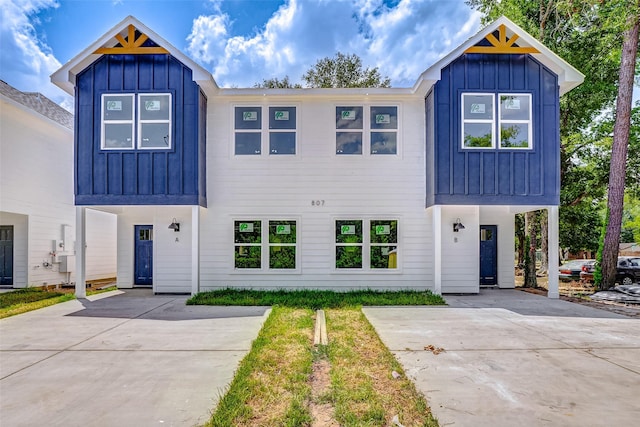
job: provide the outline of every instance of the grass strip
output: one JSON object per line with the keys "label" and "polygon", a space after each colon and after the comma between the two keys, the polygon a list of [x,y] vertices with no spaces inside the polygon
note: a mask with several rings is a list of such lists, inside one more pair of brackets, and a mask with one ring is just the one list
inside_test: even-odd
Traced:
{"label": "grass strip", "polygon": [[[331,385],[330,398],[335,408],[335,418],[341,426],[390,426],[392,418],[397,415],[401,424],[405,426],[438,426],[437,420],[433,418],[424,396],[416,390],[415,386],[406,376],[401,365],[381,341],[377,334],[360,309],[333,309],[326,312],[329,335],[328,357],[331,364]],[[392,376],[393,370],[402,375],[397,379]]]}
{"label": "grass strip", "polygon": [[[0,294],[0,319],[24,313],[75,299],[75,294],[67,292],[50,291],[40,288],[25,288]],[[87,296],[118,290],[115,286],[109,288],[87,291]]]}
{"label": "grass strip", "polygon": [[269,306],[278,305],[286,307],[316,309],[367,306],[412,305],[443,305],[446,303],[441,296],[433,294],[429,291],[415,291],[411,290],[391,291],[360,290],[356,291],[344,292],[313,290],[285,290],[269,291],[238,289],[224,289],[198,293],[187,301],[187,305],[226,305],[249,306]]}
{"label": "grass strip", "polygon": [[67,294],[60,292],[55,292],[47,291],[37,288],[26,288],[0,294],[0,319],[35,310],[67,301],[71,300],[75,298],[73,294]]}
{"label": "grass strip", "polygon": [[227,392],[220,401],[215,412],[207,426],[225,427],[232,426],[304,426],[310,424],[311,418],[307,405],[310,394],[310,388],[307,381],[310,374],[313,359],[311,342],[313,331],[313,312],[308,309],[296,309],[288,307],[275,306],[255,340],[250,351],[240,363]]}

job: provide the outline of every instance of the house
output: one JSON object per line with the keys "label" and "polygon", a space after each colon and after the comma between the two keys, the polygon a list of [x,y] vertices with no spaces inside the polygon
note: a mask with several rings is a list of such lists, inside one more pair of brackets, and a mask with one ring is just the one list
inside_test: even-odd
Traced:
{"label": "house", "polygon": [[[41,94],[20,91],[0,80],[0,286],[18,288],[34,286],[70,284],[75,278],[74,272],[75,210],[73,195],[73,138],[74,120],[73,115]],[[115,277],[116,265],[115,215],[93,210],[88,213],[86,260],[87,280]]]}
{"label": "house", "polygon": [[[536,209],[549,209],[549,260],[558,259],[558,212],[560,185],[559,97],[581,83],[584,76],[504,16],[423,72],[411,88],[309,89],[219,88],[210,73],[130,15],[51,76],[54,83],[75,97],[76,122],[74,187],[78,240],[82,241],[86,213],[95,208],[118,216],[118,287],[151,286],[155,293],[192,293],[220,288],[428,289],[438,293],[478,293],[480,286],[514,287],[514,214]],[[558,297],[557,269],[550,268],[550,297]],[[78,283],[82,283],[85,254],[77,247]]]}

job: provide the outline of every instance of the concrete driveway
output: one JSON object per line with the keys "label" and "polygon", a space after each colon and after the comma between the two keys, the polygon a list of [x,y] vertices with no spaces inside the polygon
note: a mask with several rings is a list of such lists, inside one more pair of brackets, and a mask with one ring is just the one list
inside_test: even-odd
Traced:
{"label": "concrete driveway", "polygon": [[72,301],[6,319],[0,320],[0,426],[192,426],[205,422],[229,383],[239,362],[249,349],[267,315],[268,307],[229,307],[185,306],[186,296],[153,296],[147,290],[132,290],[125,293],[117,291],[80,301]]}
{"label": "concrete driveway", "polygon": [[[520,426],[637,426],[640,421],[640,319],[633,319],[593,308],[513,290],[482,290],[480,295],[446,296],[449,307],[364,308],[363,312],[404,367],[407,374],[425,395],[441,426],[505,427]],[[445,351],[437,354],[437,348]]]}

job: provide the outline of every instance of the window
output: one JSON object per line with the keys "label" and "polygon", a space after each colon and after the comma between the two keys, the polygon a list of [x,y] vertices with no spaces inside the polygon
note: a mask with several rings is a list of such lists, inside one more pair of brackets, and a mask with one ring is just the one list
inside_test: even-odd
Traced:
{"label": "window", "polygon": [[337,220],[335,224],[336,260],[336,269],[362,269],[363,239],[362,220]]}
{"label": "window", "polygon": [[397,269],[397,253],[398,243],[397,220],[369,220],[367,229],[363,227],[364,220],[335,220],[335,268],[339,270],[363,270],[365,266],[370,270],[389,269]]}
{"label": "window", "polygon": [[[251,107],[237,106],[234,113],[235,133],[234,151],[236,155],[261,155],[263,151],[263,141],[268,140],[268,154],[273,155],[296,155],[296,134],[297,122],[296,107],[278,106],[268,107],[268,117],[265,124],[263,121],[262,106]],[[262,131],[268,127],[268,135]]]}
{"label": "window", "polygon": [[150,93],[148,94],[103,94],[101,112],[102,119],[101,134],[101,148],[106,150],[139,149],[171,149],[171,129],[172,107],[171,94],[161,93]]}
{"label": "window", "polygon": [[463,141],[462,143],[464,148],[492,148],[495,146],[494,127],[495,116],[494,115],[494,94],[462,94],[463,114]]}
{"label": "window", "polygon": [[261,251],[262,247],[261,242],[261,221],[234,221],[234,228],[235,254],[235,269],[257,269],[261,268]]}
{"label": "window", "polygon": [[235,155],[250,155],[261,154],[261,140],[262,118],[262,112],[261,107],[235,107]]}
{"label": "window", "polygon": [[[466,149],[491,149],[496,147],[496,141],[499,141],[498,149],[528,149],[532,148],[531,94],[498,94],[499,105],[495,106],[496,94],[468,93],[462,95],[462,147]],[[496,118],[496,108],[498,113]]]}
{"label": "window", "polygon": [[396,154],[397,150],[397,107],[376,107],[372,106],[370,109],[371,130],[370,137],[370,152],[372,155],[377,154]]}
{"label": "window", "polygon": [[273,155],[286,154],[296,154],[296,107],[269,107],[269,154]]}
{"label": "window", "polygon": [[138,107],[139,115],[138,125],[139,143],[139,148],[171,148],[171,123],[170,119],[171,115],[171,99],[169,94],[139,94],[138,99],[139,103]]}
{"label": "window", "polygon": [[101,145],[103,149],[134,149],[134,95],[109,95],[103,94],[102,99],[102,143]]}
{"label": "window", "polygon": [[269,269],[296,269],[296,221],[269,221]]}
{"label": "window", "polygon": [[363,124],[363,107],[336,107],[336,154],[362,154]]}
{"label": "window", "polygon": [[398,243],[397,234],[397,220],[374,220],[370,222],[370,264],[372,269],[393,269],[397,268],[397,247]]}
{"label": "window", "polygon": [[397,154],[398,106],[370,106],[368,110],[361,106],[337,106],[336,111],[336,155],[363,155],[363,146],[367,144],[367,152],[372,155]]}
{"label": "window", "polygon": [[500,101],[499,108],[500,123],[499,132],[500,148],[530,148],[532,144],[531,113],[531,94],[499,94]]}
{"label": "window", "polygon": [[[269,224],[266,229],[262,227],[263,220],[251,220],[247,221],[234,221],[234,266],[235,270],[248,269],[261,270],[265,268],[272,270],[295,270],[297,266],[297,229],[295,220],[274,220],[264,221]],[[266,258],[266,265],[262,264]],[[269,242],[264,246],[263,242]]]}
{"label": "window", "polygon": [[140,229],[139,232],[138,240],[141,241],[152,241],[153,239],[153,230],[151,229]]}

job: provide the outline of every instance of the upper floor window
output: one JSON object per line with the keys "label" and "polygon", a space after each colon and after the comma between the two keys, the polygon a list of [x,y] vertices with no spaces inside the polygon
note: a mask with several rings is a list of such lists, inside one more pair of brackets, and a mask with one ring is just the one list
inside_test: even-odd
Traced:
{"label": "upper floor window", "polygon": [[363,154],[364,146],[370,155],[389,154],[397,154],[398,106],[370,106],[367,110],[362,106],[337,106],[336,111],[336,154],[341,155],[352,154],[359,155]]}
{"label": "upper floor window", "polygon": [[496,148],[497,141],[499,141],[498,149],[532,149],[532,139],[531,94],[497,94],[498,103],[496,107],[496,95],[483,93],[464,93],[462,97],[462,148],[469,149]]}
{"label": "upper floor window", "polygon": [[262,107],[254,107],[236,106],[234,114],[234,126],[235,130],[234,149],[235,155],[260,155],[265,151],[262,144],[268,144],[267,148],[270,155],[296,155],[296,138],[297,120],[296,107],[290,106],[268,106],[268,115],[264,121]]}
{"label": "upper floor window", "polygon": [[172,145],[171,131],[172,127],[172,109],[171,94],[165,93],[149,93],[147,94],[103,94],[101,110],[101,148],[106,150],[139,149],[170,149]]}

